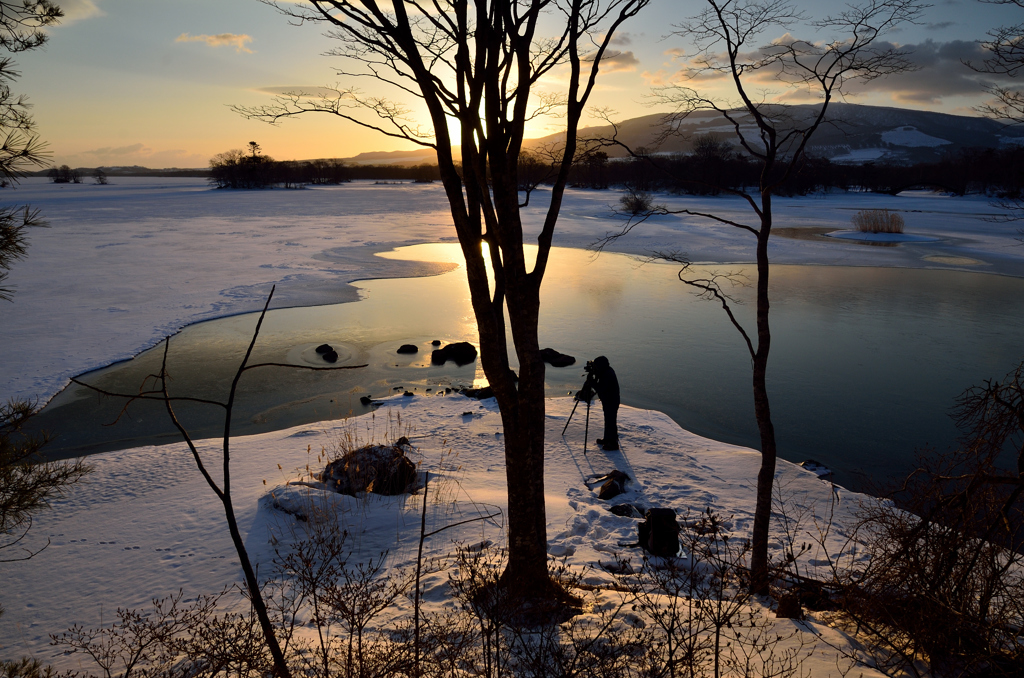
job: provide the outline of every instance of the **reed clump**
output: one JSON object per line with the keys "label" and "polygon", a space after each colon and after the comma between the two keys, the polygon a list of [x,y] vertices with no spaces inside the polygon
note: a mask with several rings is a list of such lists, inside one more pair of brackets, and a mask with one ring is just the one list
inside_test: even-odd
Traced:
{"label": "reed clump", "polygon": [[858,211],[852,218],[853,225],[857,231],[869,233],[887,233],[898,234],[904,232],[905,223],[903,217],[899,214],[886,209],[873,209]]}

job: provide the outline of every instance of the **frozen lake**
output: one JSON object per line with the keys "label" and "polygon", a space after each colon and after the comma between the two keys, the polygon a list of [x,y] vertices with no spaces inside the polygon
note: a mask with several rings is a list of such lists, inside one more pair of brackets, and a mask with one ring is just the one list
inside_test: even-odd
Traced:
{"label": "frozen lake", "polygon": [[[781,456],[796,462],[812,457],[835,469],[839,483],[855,486],[903,473],[918,447],[946,449],[957,434],[947,413],[957,395],[969,386],[1005,372],[1024,355],[1024,279],[952,271],[779,265],[772,270],[773,350],[769,368],[769,387]],[[674,264],[640,264],[633,257],[556,248],[543,291],[541,343],[578,357],[575,367],[548,369],[548,395],[563,395],[581,386],[583,361],[606,354],[618,373],[625,404],[664,411],[688,431],[731,443],[758,448],[750,387],[750,366],[741,339],[718,305],[698,298],[678,281]],[[339,349],[341,365],[369,365],[362,369],[329,373],[265,368],[244,376],[232,431],[241,436],[369,411],[358,397],[389,395],[397,388],[431,396],[448,385],[471,385],[484,379],[479,366],[430,366],[431,340],[476,342],[476,329],[462,268],[432,277],[361,282],[362,302],[270,311],[252,361],[324,366],[314,349],[325,341]],[[78,452],[177,440],[161,404],[135,403],[118,419],[123,401],[98,398],[76,385],[53,400],[38,422],[57,436],[50,448]],[[172,339],[169,363],[173,394],[224,400],[236,365],[244,353],[257,317],[247,314],[194,325]],[[89,382],[111,391],[136,392],[146,376],[159,371],[160,348],[88,376]],[[200,437],[218,436],[223,426],[218,408],[182,405],[180,418]],[[422,245],[402,248],[387,258],[417,259],[454,264],[462,261],[457,245]],[[729,290],[737,299],[736,314],[747,327],[753,326],[752,288],[739,285]],[[752,277],[751,266],[717,266],[704,269]],[[417,356],[397,355],[396,348],[405,342],[419,345]],[[595,404],[591,441],[600,434],[600,406]]]}
{"label": "frozen lake", "polygon": [[[138,354],[188,324],[259,310],[272,284],[277,286],[272,325],[264,339],[265,350],[298,361],[307,349],[325,340],[347,345],[353,361],[364,356],[372,367],[326,378],[312,392],[285,373],[250,374],[255,392],[284,392],[279,402],[255,398],[244,419],[250,431],[338,416],[358,407],[356,395],[409,385],[424,393],[431,379],[469,382],[472,369],[442,372],[392,358],[399,342],[474,339],[462,275],[431,277],[453,266],[375,256],[406,245],[456,239],[441,186],[353,184],[295,191],[214,191],[200,179],[114,178],[111,185],[56,185],[34,178],[0,194],[6,203],[38,206],[52,227],[33,231],[27,259],[12,268],[15,301],[0,308],[0,397],[51,398],[74,376]],[[847,474],[870,473],[924,444],[944,446],[953,435],[946,413],[957,393],[983,379],[1001,377],[1021,358],[1020,305],[1024,258],[1016,225],[991,221],[997,211],[985,197],[913,193],[896,196],[837,194],[775,200],[776,230],[772,237],[774,341],[770,377],[780,448],[791,460],[813,456]],[[546,281],[542,341],[582,360],[607,353],[620,374],[628,403],[665,410],[688,428],[730,442],[754,444],[747,358],[719,308],[691,298],[667,266],[640,269],[628,258],[603,256],[592,264],[584,251],[566,249],[559,255],[574,258]],[[752,240],[746,233],[681,216],[655,218],[613,245],[622,254],[677,250],[720,271],[752,262]],[[612,211],[618,192],[569,190],[556,228],[555,245],[581,249],[623,224]],[[223,378],[222,356],[238,354],[252,321],[240,316],[214,326],[196,325],[175,340],[175,352],[192,372]],[[880,247],[823,236],[849,227],[852,214],[867,208],[890,208],[904,215],[908,233],[927,240]],[[747,208],[735,198],[658,195],[657,202],[748,220]],[[148,415],[102,433],[130,445],[164,422]],[[581,369],[551,370],[552,394],[578,388]],[[523,215],[527,236],[540,230],[546,194],[539,192]],[[437,250],[413,256],[441,262],[446,257]],[[99,442],[83,429],[81,447]]]}

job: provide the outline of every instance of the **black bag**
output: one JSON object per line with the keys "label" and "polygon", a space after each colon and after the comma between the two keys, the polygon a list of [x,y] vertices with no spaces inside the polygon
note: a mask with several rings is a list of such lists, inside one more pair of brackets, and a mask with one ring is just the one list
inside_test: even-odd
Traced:
{"label": "black bag", "polygon": [[647,510],[644,521],[638,525],[639,545],[646,551],[655,556],[668,557],[677,555],[679,549],[679,536],[680,528],[676,521],[676,514],[673,509],[663,508],[652,508]]}

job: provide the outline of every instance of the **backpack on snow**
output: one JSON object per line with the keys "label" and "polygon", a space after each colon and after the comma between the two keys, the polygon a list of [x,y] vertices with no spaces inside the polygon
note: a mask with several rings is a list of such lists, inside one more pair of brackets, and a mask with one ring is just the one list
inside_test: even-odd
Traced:
{"label": "backpack on snow", "polygon": [[677,555],[679,549],[679,536],[680,528],[676,520],[676,514],[674,510],[669,508],[651,508],[646,511],[645,520],[638,525],[638,544],[646,551],[655,556],[668,557]]}

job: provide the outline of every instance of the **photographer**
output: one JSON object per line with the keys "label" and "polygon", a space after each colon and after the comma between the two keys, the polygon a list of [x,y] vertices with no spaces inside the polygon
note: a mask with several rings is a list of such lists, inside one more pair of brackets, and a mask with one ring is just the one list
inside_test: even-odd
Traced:
{"label": "photographer", "polygon": [[605,422],[604,437],[597,440],[597,445],[607,451],[619,450],[619,440],[617,426],[617,413],[620,402],[620,391],[616,375],[605,356],[599,356],[585,366],[588,375],[581,391],[576,394],[577,400],[583,400],[589,403],[595,393],[601,399]]}

